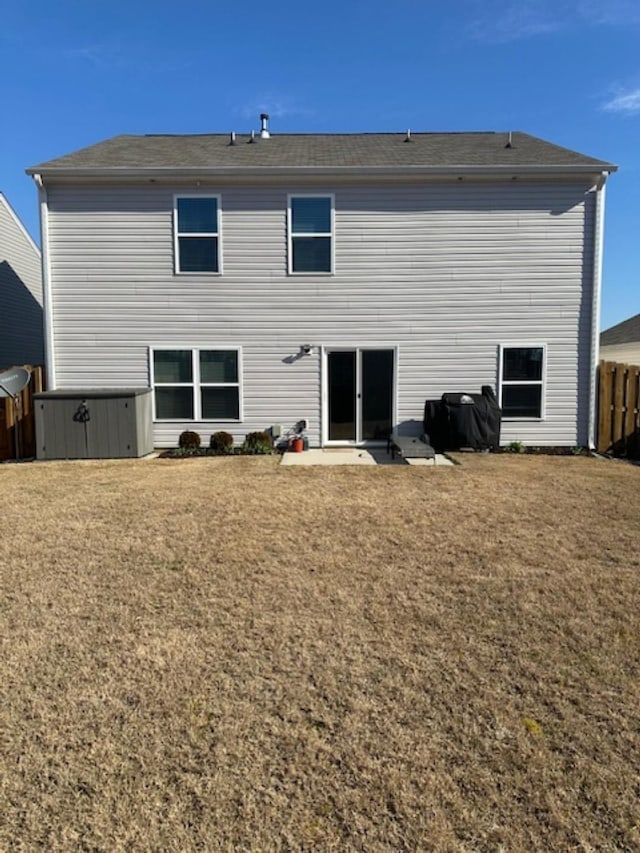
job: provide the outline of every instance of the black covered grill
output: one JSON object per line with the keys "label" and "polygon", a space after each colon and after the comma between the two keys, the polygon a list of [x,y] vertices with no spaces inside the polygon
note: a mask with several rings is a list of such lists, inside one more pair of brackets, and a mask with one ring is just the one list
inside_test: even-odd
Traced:
{"label": "black covered grill", "polygon": [[427,400],[425,404],[424,421],[424,431],[430,436],[433,447],[438,450],[454,450],[462,448],[471,448],[475,450],[497,449],[500,443],[501,411],[492,388],[488,386],[482,386],[481,394],[453,393],[445,393],[440,400]]}

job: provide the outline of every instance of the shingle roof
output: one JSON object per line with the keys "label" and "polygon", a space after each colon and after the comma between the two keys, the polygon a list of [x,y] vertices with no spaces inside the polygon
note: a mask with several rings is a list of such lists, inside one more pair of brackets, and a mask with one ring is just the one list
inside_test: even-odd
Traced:
{"label": "shingle roof", "polygon": [[636,342],[640,342],[640,313],[619,323],[602,332],[600,336],[600,345],[603,346]]}
{"label": "shingle roof", "polygon": [[226,169],[231,170],[285,168],[415,168],[452,170],[469,167],[507,169],[521,167],[568,167],[574,171],[583,166],[590,170],[615,170],[614,165],[581,154],[521,132],[512,132],[512,146],[508,145],[509,134],[494,132],[473,132],[469,133],[411,133],[411,142],[405,142],[405,134],[385,133],[304,135],[300,134],[274,134],[268,139],[257,138],[250,144],[248,136],[238,136],[235,145],[230,145],[230,135],[121,135],[30,168],[29,173],[117,170]]}

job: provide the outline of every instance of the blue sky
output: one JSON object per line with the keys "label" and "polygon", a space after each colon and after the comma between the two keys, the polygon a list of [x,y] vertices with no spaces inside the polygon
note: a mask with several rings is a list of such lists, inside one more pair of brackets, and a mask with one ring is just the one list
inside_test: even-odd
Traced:
{"label": "blue sky", "polygon": [[175,2],[44,0],[3,1],[0,40],[4,71],[0,85],[3,130],[0,136],[0,187],[34,236],[39,236],[35,188],[23,172],[26,167],[120,133],[188,133],[246,131],[258,127],[258,112],[270,112],[272,132],[505,130],[520,129],[621,166],[608,182],[602,322],[603,329],[640,310],[640,0],[458,0],[454,3],[419,0],[326,0],[321,5],[279,0],[240,3],[196,0],[180,5]]}

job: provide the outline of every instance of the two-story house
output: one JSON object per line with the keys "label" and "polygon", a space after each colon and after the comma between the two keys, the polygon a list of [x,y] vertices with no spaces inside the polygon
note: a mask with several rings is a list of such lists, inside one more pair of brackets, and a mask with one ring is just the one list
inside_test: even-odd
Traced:
{"label": "two-story house", "polygon": [[181,431],[191,427],[207,437],[222,428],[240,440],[249,431],[308,420],[311,445],[356,444],[385,437],[391,426],[422,417],[425,400],[493,384],[504,411],[502,438],[538,445],[585,445],[593,440],[605,180],[615,166],[522,133],[270,134],[265,116],[259,134],[119,136],[29,169],[39,187],[45,269],[46,362],[50,389],[153,387],[155,446],[174,446]]}

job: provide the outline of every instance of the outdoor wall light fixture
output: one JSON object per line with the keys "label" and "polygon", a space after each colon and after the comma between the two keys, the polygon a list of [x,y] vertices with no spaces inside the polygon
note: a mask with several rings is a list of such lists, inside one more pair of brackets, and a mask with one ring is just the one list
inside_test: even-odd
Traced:
{"label": "outdoor wall light fixture", "polygon": [[309,344],[304,344],[300,346],[301,352],[301,354],[306,355],[311,355],[314,353],[314,349],[313,345]]}

